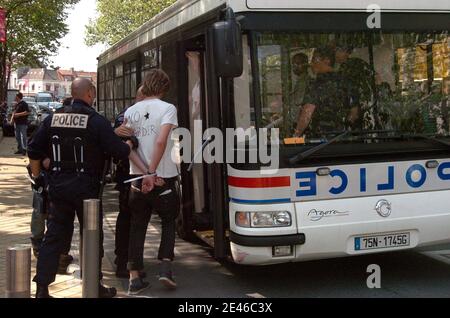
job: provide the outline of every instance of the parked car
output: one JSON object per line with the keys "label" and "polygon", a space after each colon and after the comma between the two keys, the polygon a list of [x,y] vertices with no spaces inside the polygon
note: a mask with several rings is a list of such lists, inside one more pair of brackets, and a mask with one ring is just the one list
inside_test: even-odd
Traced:
{"label": "parked car", "polygon": [[6,124],[10,109],[15,103],[15,98],[19,90],[15,89],[8,89],[7,92],[7,96],[6,105],[2,105],[2,109],[0,111],[0,123],[2,127],[2,129],[5,122]]}
{"label": "parked car", "polygon": [[39,107],[43,106],[47,106],[51,103],[53,102],[53,96],[49,93],[38,93],[36,96],[36,102]]}
{"label": "parked car", "polygon": [[23,98],[23,99],[26,103],[34,105],[37,104],[36,99],[36,97],[30,96],[26,96],[24,97]]}
{"label": "parked car", "polygon": [[23,100],[24,101],[30,106],[28,107],[32,107],[35,108],[39,115],[40,112],[40,109],[37,103],[35,98],[33,97],[24,97]]}
{"label": "parked car", "polygon": [[48,103],[50,104],[48,105],[51,111],[52,110],[54,112],[60,108],[63,107],[63,104],[58,102],[50,102],[52,103]]}
{"label": "parked car", "polygon": [[[30,113],[28,117],[28,128],[27,132],[28,134],[32,134],[39,126],[41,122],[41,116],[39,116],[36,106],[31,106],[29,107]],[[3,119],[3,126],[2,124],[3,135],[6,137],[11,137],[15,135],[14,126],[15,125],[11,125],[11,119],[14,108],[14,106],[9,106],[6,114]]]}
{"label": "parked car", "polygon": [[41,105],[40,110],[38,113],[40,117],[40,122],[43,122],[46,118],[48,116],[54,112],[50,109],[51,108],[46,106],[42,106]]}
{"label": "parked car", "polygon": [[40,126],[41,122],[41,117],[38,113],[37,108],[37,106],[31,106],[30,108],[29,106],[30,114],[28,117],[28,128],[27,132],[29,136],[30,135],[33,134],[36,129]]}
{"label": "parked car", "polygon": [[7,137],[14,136],[15,134],[14,129],[14,125],[11,125],[11,118],[14,108],[14,106],[12,105],[8,105],[8,108],[5,115],[3,117],[2,129],[3,131],[3,136]]}

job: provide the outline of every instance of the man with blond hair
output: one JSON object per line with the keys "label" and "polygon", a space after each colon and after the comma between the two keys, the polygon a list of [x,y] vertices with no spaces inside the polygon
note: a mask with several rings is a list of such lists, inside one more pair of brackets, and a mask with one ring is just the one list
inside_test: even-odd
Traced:
{"label": "man with blond hair", "polygon": [[172,289],[176,287],[172,271],[172,262],[174,258],[175,236],[175,221],[179,211],[179,199],[176,185],[178,174],[177,167],[171,157],[173,142],[170,137],[172,130],[178,126],[177,111],[176,107],[161,100],[170,89],[170,80],[166,73],[157,69],[149,72],[144,81],[142,91],[146,98],[128,109],[125,114],[129,127],[133,129],[136,136],[139,141],[139,147],[137,151],[141,161],[147,163],[147,170],[143,171],[132,162],[130,172],[132,177],[144,177],[144,180],[132,182],[130,194],[131,226],[128,267],[130,274],[129,294],[134,295],[138,294],[149,287],[149,283],[144,281],[139,274],[144,268],[143,259],[144,245],[149,221],[153,212],[157,212],[161,218],[162,224],[162,234],[158,258],[160,260],[159,279],[165,286]]}

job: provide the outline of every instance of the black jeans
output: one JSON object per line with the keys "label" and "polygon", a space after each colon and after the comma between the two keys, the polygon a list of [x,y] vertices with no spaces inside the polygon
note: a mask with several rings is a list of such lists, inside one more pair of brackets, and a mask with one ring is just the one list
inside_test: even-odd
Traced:
{"label": "black jeans", "polygon": [[162,234],[158,257],[159,260],[167,259],[174,260],[175,236],[175,221],[179,212],[179,199],[176,185],[177,179],[165,179],[166,184],[162,187],[156,187],[153,191],[148,194],[143,194],[140,190],[142,186],[142,182],[137,182],[133,183],[130,193],[131,225],[129,248],[128,270],[140,271],[144,269],[143,256],[145,240],[148,226],[153,210],[159,214],[162,222]]}
{"label": "black jeans", "polygon": [[115,253],[116,257],[115,262],[118,270],[122,270],[127,268],[128,256],[128,250],[130,233],[131,219],[131,214],[129,204],[129,198],[130,186],[121,185],[117,187],[120,192],[119,195],[119,214],[117,218],[116,226],[115,241]]}

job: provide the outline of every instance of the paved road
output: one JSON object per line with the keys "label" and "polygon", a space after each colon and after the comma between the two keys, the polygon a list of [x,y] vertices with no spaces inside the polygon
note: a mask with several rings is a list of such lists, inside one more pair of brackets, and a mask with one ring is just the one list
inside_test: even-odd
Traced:
{"label": "paved road", "polygon": [[[181,240],[177,241],[176,253],[175,272],[179,288],[175,291],[166,291],[157,280],[157,264],[156,257],[159,240],[160,222],[156,217],[149,228],[145,254],[146,271],[152,286],[142,297],[164,298],[169,297],[183,298],[216,297],[232,298],[239,297],[450,297],[450,244],[422,250],[348,258],[279,265],[267,267],[244,267],[225,262],[220,263],[212,259],[210,247],[188,243]],[[31,202],[29,198],[30,192],[26,180],[20,179],[20,186],[12,187],[12,179],[18,174],[14,172],[0,174],[0,210],[10,210],[14,206],[18,207],[14,214],[23,214]],[[111,264],[114,258],[113,252],[115,220],[117,216],[117,194],[111,185],[106,188],[105,207],[105,234],[106,264]],[[378,264],[381,268],[381,289],[369,289],[366,285],[367,274],[366,269],[369,264]],[[26,215],[18,226],[6,233],[13,239],[16,235],[19,241],[27,240],[26,231],[28,227]],[[120,288],[118,296],[126,298],[127,280],[119,280],[113,285]],[[24,165],[23,159],[18,158],[13,161],[13,169]],[[0,170],[8,167],[4,162],[0,162]],[[5,145],[5,141],[0,146],[0,154]],[[107,278],[111,277],[113,273],[107,272]],[[1,273],[3,277],[3,267],[0,263]]]}
{"label": "paved road", "polygon": [[[367,256],[300,263],[285,264],[267,267],[243,267],[228,263],[219,264],[210,257],[209,249],[186,243],[181,241],[178,245],[178,257],[175,268],[180,287],[176,292],[168,293],[157,285],[145,295],[151,297],[269,297],[424,297],[450,297],[450,246],[440,246],[437,250],[448,250],[432,256],[440,259],[435,259],[418,251],[414,251]],[[370,264],[378,264],[381,268],[381,289],[368,289],[366,282],[369,275],[365,272]],[[148,260],[148,272],[153,272],[155,262]],[[447,254],[446,257],[439,254]],[[156,279],[152,281],[157,284]]]}

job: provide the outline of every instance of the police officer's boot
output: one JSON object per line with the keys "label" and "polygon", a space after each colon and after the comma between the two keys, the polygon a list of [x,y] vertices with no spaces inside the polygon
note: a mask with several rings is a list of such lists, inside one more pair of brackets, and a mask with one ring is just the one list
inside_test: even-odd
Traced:
{"label": "police officer's boot", "polygon": [[36,298],[54,298],[49,295],[48,286],[44,285],[37,284],[36,294]]}
{"label": "police officer's boot", "polygon": [[116,296],[117,292],[117,290],[113,287],[106,287],[100,284],[99,287],[99,298],[112,298]]}

